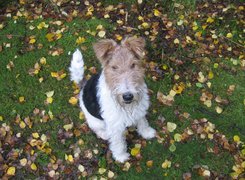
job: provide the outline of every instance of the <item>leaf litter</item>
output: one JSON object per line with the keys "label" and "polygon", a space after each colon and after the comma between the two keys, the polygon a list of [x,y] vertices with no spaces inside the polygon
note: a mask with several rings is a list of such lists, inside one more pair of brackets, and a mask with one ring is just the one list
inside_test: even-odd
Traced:
{"label": "leaf litter", "polygon": [[[52,43],[56,44],[48,47],[46,57],[42,57],[29,69],[28,74],[34,78],[38,77],[39,83],[43,82],[44,78],[40,75],[47,66],[46,58],[51,56],[56,57],[64,55],[65,49],[57,45],[60,39],[64,38],[69,27],[64,24],[71,22],[76,18],[88,19],[97,18],[104,19],[115,25],[113,32],[108,31],[102,24],[93,29],[86,30],[86,34],[103,38],[113,38],[121,42],[123,35],[134,34],[144,36],[150,43],[147,54],[149,58],[145,63],[147,76],[153,81],[158,82],[170,75],[175,78],[171,79],[172,86],[165,92],[159,91],[155,93],[160,106],[175,106],[175,100],[193,86],[199,88],[201,103],[208,108],[213,108],[217,114],[225,113],[225,107],[230,104],[228,97],[233,95],[236,90],[236,84],[230,84],[226,91],[227,97],[214,94],[211,90],[212,81],[217,75],[219,68],[232,74],[245,69],[244,56],[241,51],[242,37],[236,32],[232,32],[229,24],[224,34],[216,28],[218,21],[225,22],[232,13],[235,18],[236,23],[240,24],[244,16],[242,12],[245,8],[240,4],[202,2],[198,4],[194,12],[184,12],[184,5],[180,3],[174,3],[174,10],[177,15],[176,20],[169,17],[158,3],[154,2],[138,1],[129,7],[122,3],[115,5],[106,5],[102,2],[86,1],[70,1],[57,0],[50,4],[42,1],[39,5],[34,1],[20,0],[18,6],[10,5],[3,10],[5,16],[16,21],[23,19],[30,24],[29,29],[33,31],[45,32],[46,42],[40,42],[38,35],[31,35],[24,37],[24,45],[20,53],[42,50],[45,43]],[[89,149],[82,136],[91,132],[85,123],[75,124],[67,117],[58,117],[64,121],[64,125],[58,130],[58,143],[65,144],[73,138],[78,138],[76,142],[68,145],[63,157],[58,157],[53,146],[49,142],[52,137],[47,133],[32,131],[33,126],[52,121],[58,118],[50,110],[42,110],[35,107],[32,113],[27,117],[16,116],[14,125],[5,123],[7,118],[1,118],[3,122],[0,128],[1,149],[5,152],[0,155],[0,175],[6,179],[16,175],[18,171],[24,169],[25,171],[44,178],[59,178],[72,176],[81,177],[94,176],[97,172],[99,177],[113,178],[117,177],[117,171],[113,166],[110,153],[104,154],[107,164],[101,165],[103,160],[96,154],[101,154],[101,150]],[[212,140],[216,145],[208,151],[218,154],[221,150],[228,151],[234,158],[234,164],[230,176],[237,180],[244,172],[245,148],[244,143],[238,135],[234,135],[233,140],[229,140],[226,136],[217,130],[215,125],[205,118],[199,119],[191,119],[189,113],[177,113],[181,123],[188,120],[191,124],[180,133],[179,125],[166,119],[160,122],[159,133],[156,140],[165,146],[173,153],[179,148],[176,144],[191,141],[194,135],[201,140]],[[136,144],[131,149],[132,160],[118,167],[122,170],[127,171],[135,166],[138,173],[143,172],[138,162],[142,161],[142,153],[147,143],[143,140],[136,140],[129,132],[129,138]],[[222,177],[222,174],[213,171],[207,166],[196,164],[191,170],[204,177],[211,178]],[[66,70],[50,71],[50,76],[61,82],[67,75]],[[55,90],[49,90],[46,94],[45,105],[52,105]],[[77,106],[77,87],[75,87],[73,96],[66,101],[73,106]],[[76,39],[73,44],[81,45],[87,41],[86,37],[75,33]],[[162,169],[171,169],[174,165],[171,159],[165,159],[162,163]],[[0,47],[0,53],[13,46],[10,42],[4,42]],[[15,60],[10,60],[6,67],[11,73],[15,68]],[[49,159],[43,167],[38,160],[40,154]],[[18,100],[23,106],[29,101],[22,94]],[[145,163],[148,168],[154,167],[155,161],[149,160]],[[231,59],[232,66],[228,66],[220,58]],[[183,173],[183,179],[191,179],[191,172]],[[106,143],[102,142],[100,146],[105,151],[109,150]],[[41,18],[41,22],[34,26],[31,21]],[[6,37],[10,40],[15,37],[9,33]],[[0,24],[0,29],[6,29],[4,22]],[[80,112],[79,117],[83,121],[85,116]],[[90,73],[95,73],[96,69],[90,67]],[[19,132],[15,132],[15,124],[20,128]],[[25,134],[26,129],[31,131],[30,135]],[[184,49],[185,53],[177,50],[180,48]],[[93,143],[93,147],[98,147],[97,143]],[[168,177],[168,172],[163,175]],[[195,69],[190,68],[194,65]],[[8,151],[9,147],[13,149]],[[34,6],[38,8],[30,8]]]}

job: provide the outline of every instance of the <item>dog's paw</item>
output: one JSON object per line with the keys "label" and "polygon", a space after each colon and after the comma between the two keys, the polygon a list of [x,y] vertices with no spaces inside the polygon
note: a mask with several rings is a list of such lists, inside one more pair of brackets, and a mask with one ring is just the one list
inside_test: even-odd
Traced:
{"label": "dog's paw", "polygon": [[145,131],[141,132],[140,131],[141,136],[145,139],[151,139],[155,137],[156,135],[156,130],[150,127],[147,128],[143,130]]}
{"label": "dog's paw", "polygon": [[106,132],[104,131],[97,131],[96,133],[98,137],[104,140],[108,140],[108,137]]}
{"label": "dog's paw", "polygon": [[122,163],[128,160],[130,155],[128,154],[130,153],[120,153],[122,154],[113,155],[115,160],[121,163]]}

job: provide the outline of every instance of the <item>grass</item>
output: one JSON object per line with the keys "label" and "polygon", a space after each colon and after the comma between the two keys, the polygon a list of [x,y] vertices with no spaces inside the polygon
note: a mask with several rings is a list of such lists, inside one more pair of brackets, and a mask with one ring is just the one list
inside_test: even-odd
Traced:
{"label": "grass", "polygon": [[[173,140],[176,133],[182,134],[186,128],[190,128],[194,119],[206,118],[215,125],[217,130],[226,136],[230,142],[234,143],[233,139],[234,135],[240,136],[241,142],[245,140],[244,102],[245,88],[244,73],[240,64],[234,65],[230,59],[234,58],[240,62],[239,56],[233,54],[226,57],[225,52],[222,58],[214,56],[209,64],[198,64],[188,63],[181,67],[174,64],[166,59],[155,59],[156,66],[160,68],[166,63],[169,69],[164,72],[164,76],[155,81],[152,73],[147,68],[146,81],[151,92],[151,105],[148,115],[149,123],[156,128],[159,134],[164,139],[161,143],[158,138],[146,142],[132,131],[128,135],[129,153],[137,143],[143,146],[140,150],[141,158],[131,157],[131,166],[127,172],[123,169],[124,164],[118,164],[107,157],[108,149],[106,142],[97,139],[93,133],[86,129],[84,118],[79,117],[80,110],[78,105],[73,106],[69,102],[70,97],[74,96],[74,86],[69,79],[68,69],[72,52],[77,48],[82,48],[87,68],[86,75],[91,75],[90,67],[95,67],[99,70],[100,66],[95,57],[92,47],[92,43],[97,41],[98,36],[94,36],[86,31],[97,32],[96,27],[102,24],[107,36],[112,37],[121,31],[116,22],[98,17],[89,18],[85,16],[81,18],[77,17],[69,21],[62,20],[62,26],[55,25],[49,22],[56,20],[49,18],[41,18],[30,21],[22,17],[15,18],[6,18],[3,23],[4,27],[0,31],[0,53],[1,57],[0,64],[0,113],[1,121],[0,138],[1,142],[0,146],[7,161],[2,169],[0,176],[10,177],[7,172],[9,167],[16,167],[16,176],[32,179],[39,177],[47,177],[47,167],[52,164],[59,166],[56,170],[64,178],[73,173],[73,176],[87,176],[77,170],[80,163],[84,166],[89,177],[106,177],[109,170],[113,171],[117,179],[165,179],[181,179],[184,173],[191,173],[193,179],[203,178],[199,168],[195,169],[196,165],[205,166],[213,175],[228,177],[232,171],[232,167],[237,163],[232,155],[238,154],[242,147],[237,144],[237,151],[232,153],[221,148],[223,144],[219,144],[219,153],[210,152],[218,143],[214,140],[206,138],[202,139],[196,133],[187,141],[177,142]],[[180,75],[181,81],[191,82],[191,86],[186,86],[184,91],[174,97],[173,106],[162,105],[157,98],[157,92],[168,94],[178,80],[173,79],[176,73]],[[233,39],[227,41],[227,45],[241,52],[232,41],[239,43],[241,39],[239,35],[242,29],[235,19],[229,19],[229,30],[215,24],[209,25],[224,35],[232,31],[235,35]],[[184,69],[191,69],[191,75],[195,76],[196,71],[202,71],[207,77],[207,72],[212,71],[215,76],[208,80],[212,85],[209,89],[204,82],[202,88],[196,87],[196,79],[192,82],[189,76],[184,77]],[[174,3],[178,3],[190,8],[192,12],[199,5],[193,0],[184,1],[160,1],[160,5],[165,9],[169,17],[176,17],[176,8],[173,7]],[[213,100],[210,108],[206,107],[200,100],[202,93],[208,91],[215,97],[218,95],[230,102],[226,105],[221,105]],[[179,58],[188,56],[189,52],[194,53],[197,46],[184,47],[180,45],[173,54],[168,54],[166,48],[166,55]],[[47,137],[47,143],[43,143],[44,148],[30,145],[30,141],[34,132]],[[7,143],[3,130],[7,123],[10,127],[10,137],[15,137],[18,132],[22,138],[14,143]],[[52,30],[56,30],[65,28],[60,39],[48,42],[46,35]],[[22,157],[37,165],[38,170],[31,169],[29,164],[22,168],[19,161]],[[51,72],[59,71],[67,73],[66,77],[59,81],[51,76]],[[177,126],[176,130],[171,133],[165,132],[167,122],[174,122]],[[31,76],[28,71],[38,62],[41,68],[38,74]],[[45,92],[54,91],[53,100],[51,104],[44,103],[47,97]],[[28,128],[28,122],[24,128],[20,128],[20,122],[24,121],[28,116],[33,124]],[[12,154],[6,156],[13,149],[19,149],[21,153],[15,158],[10,159]],[[49,55],[56,48],[62,48],[63,53],[57,56]],[[31,46],[28,37],[35,35],[34,50],[30,50]],[[236,86],[232,95],[227,95],[227,90],[231,84]],[[162,168],[162,163],[166,160],[171,161],[171,168]],[[40,30],[36,28],[42,21],[50,26]],[[79,45],[75,42],[79,36],[85,38],[85,42]],[[216,105],[223,107],[223,112],[219,115],[215,109]],[[190,118],[181,119],[179,114],[190,113]],[[71,130],[65,131],[63,126],[73,123]],[[175,144],[176,150],[172,152],[168,149],[171,143]],[[75,152],[79,148],[81,152],[79,158],[75,160]],[[200,27],[206,20],[201,13],[202,20],[197,20]],[[65,159],[66,155],[73,155],[74,162]],[[46,58],[46,64],[41,64],[39,60],[42,56]],[[107,173],[99,174],[99,168],[105,168]],[[126,1],[128,9],[135,1]],[[92,152],[92,158],[86,158],[87,152]],[[153,161],[152,167],[147,166],[146,161]],[[104,1],[105,6],[112,4],[112,1]],[[33,112],[36,107],[41,113],[37,114]],[[165,122],[161,123],[159,118],[164,116]],[[214,63],[219,63],[219,67],[214,69]],[[24,97],[24,102],[20,102],[19,97]],[[227,65],[228,69],[222,68],[222,64]],[[35,26],[35,30],[29,30],[31,26]],[[180,14],[186,11],[177,9]],[[51,153],[47,153],[48,148],[52,149]],[[13,67],[8,67],[13,61]],[[208,37],[209,30],[205,30],[207,35]],[[120,1],[113,1],[114,5]],[[183,33],[183,37],[190,34]],[[147,36],[147,43],[151,42]],[[174,20],[173,27],[177,26]],[[58,159],[61,163],[57,165]],[[48,117],[47,122],[43,121]],[[192,48],[190,52],[187,48]],[[154,54],[149,60],[153,59]],[[43,78],[42,82],[38,81]]]}

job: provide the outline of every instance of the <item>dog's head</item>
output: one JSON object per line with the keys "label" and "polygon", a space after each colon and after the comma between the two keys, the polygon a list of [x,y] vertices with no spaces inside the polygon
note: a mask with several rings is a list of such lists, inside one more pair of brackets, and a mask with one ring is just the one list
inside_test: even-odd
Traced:
{"label": "dog's head", "polygon": [[144,84],[144,69],[142,65],[142,61],[144,54],[145,41],[143,38],[129,37],[122,40],[121,44],[117,44],[114,40],[109,39],[105,39],[98,42],[93,45],[95,53],[101,64],[105,75],[105,80],[113,94],[121,105],[130,104],[133,102],[137,102],[141,97],[142,93],[142,87]]}

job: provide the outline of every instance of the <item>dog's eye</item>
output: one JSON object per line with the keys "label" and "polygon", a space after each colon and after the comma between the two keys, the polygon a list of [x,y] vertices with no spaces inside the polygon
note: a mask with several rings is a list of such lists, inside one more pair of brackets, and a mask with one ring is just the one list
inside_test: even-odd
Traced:
{"label": "dog's eye", "polygon": [[112,70],[117,70],[119,68],[116,66],[112,66],[112,68],[111,66]]}
{"label": "dog's eye", "polygon": [[134,69],[135,67],[135,63],[134,63],[131,65],[131,69]]}

